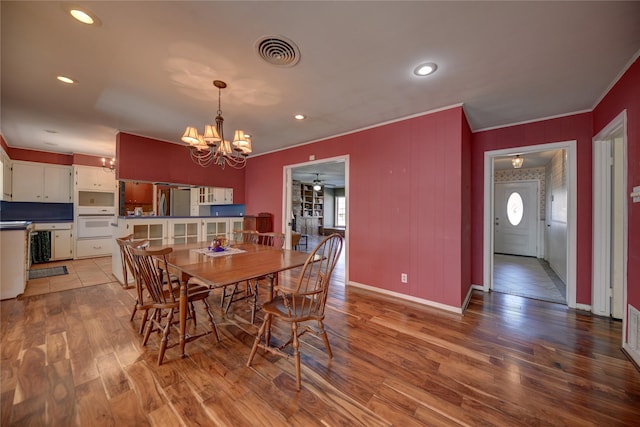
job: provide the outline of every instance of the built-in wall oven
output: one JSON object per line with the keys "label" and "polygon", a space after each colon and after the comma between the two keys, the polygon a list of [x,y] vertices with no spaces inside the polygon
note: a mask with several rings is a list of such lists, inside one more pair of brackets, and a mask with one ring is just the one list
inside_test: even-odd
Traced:
{"label": "built-in wall oven", "polygon": [[115,208],[103,206],[97,207],[85,207],[79,206],[78,208],[77,227],[76,234],[78,238],[90,238],[111,237],[113,228],[112,229],[111,223],[113,223],[115,215]]}

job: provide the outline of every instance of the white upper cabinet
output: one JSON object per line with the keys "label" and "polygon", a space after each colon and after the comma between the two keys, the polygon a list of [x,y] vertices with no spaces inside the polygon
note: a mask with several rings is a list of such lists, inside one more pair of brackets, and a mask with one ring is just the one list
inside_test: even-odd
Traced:
{"label": "white upper cabinet", "polygon": [[96,167],[76,165],[75,167],[75,185],[76,189],[81,190],[101,191],[116,192],[116,180],[114,171],[100,167]]}
{"label": "white upper cabinet", "polygon": [[201,205],[216,205],[233,204],[233,188],[205,187],[201,187],[198,189],[199,193],[199,198],[198,203]]}
{"label": "white upper cabinet", "polygon": [[69,166],[54,165],[32,162],[14,161],[12,167],[12,201],[34,202],[67,203],[72,202],[72,181],[71,174],[73,169]]}
{"label": "white upper cabinet", "polygon": [[12,182],[11,159],[3,152],[5,151],[0,150],[0,159],[2,163],[2,189],[1,196],[0,200],[11,200]]}

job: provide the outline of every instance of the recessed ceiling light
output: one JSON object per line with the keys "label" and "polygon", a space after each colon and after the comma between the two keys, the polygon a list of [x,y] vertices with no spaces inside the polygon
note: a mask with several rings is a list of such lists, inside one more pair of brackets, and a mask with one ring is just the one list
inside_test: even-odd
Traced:
{"label": "recessed ceiling light", "polygon": [[419,65],[414,69],[414,74],[418,76],[426,76],[431,74],[437,70],[437,65],[434,63],[423,63]]}
{"label": "recessed ceiling light", "polygon": [[75,19],[80,22],[88,25],[101,26],[101,21],[97,16],[87,9],[74,4],[68,4],[63,4],[63,9],[68,13]]}
{"label": "recessed ceiling light", "polygon": [[301,114],[297,114],[293,117],[297,120],[303,120],[307,117],[305,115]]}
{"label": "recessed ceiling light", "polygon": [[57,79],[62,82],[68,84],[73,84],[77,83],[77,81],[71,78],[64,76],[57,76]]}

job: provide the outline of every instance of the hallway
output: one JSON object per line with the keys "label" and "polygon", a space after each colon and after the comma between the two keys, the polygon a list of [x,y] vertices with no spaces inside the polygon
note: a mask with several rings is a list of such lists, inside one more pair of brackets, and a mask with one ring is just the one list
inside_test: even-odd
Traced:
{"label": "hallway", "polygon": [[551,302],[566,305],[566,286],[559,278],[546,261],[538,258],[500,254],[494,254],[494,268],[493,291]]}

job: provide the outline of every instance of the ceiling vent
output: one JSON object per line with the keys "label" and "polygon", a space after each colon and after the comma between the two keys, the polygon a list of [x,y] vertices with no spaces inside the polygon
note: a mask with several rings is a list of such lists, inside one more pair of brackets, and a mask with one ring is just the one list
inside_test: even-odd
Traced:
{"label": "ceiling vent", "polygon": [[268,63],[280,67],[291,67],[297,64],[300,59],[300,51],[294,42],[282,36],[265,36],[256,41],[255,45],[257,54]]}

